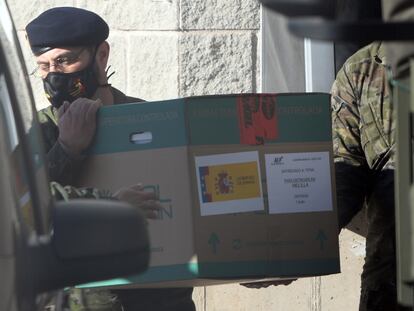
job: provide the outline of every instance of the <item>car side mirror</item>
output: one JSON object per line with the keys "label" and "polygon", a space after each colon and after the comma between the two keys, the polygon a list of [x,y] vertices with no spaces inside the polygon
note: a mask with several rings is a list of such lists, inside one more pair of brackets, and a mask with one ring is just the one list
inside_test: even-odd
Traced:
{"label": "car side mirror", "polygon": [[34,282],[35,293],[37,293],[90,282],[135,274],[142,272],[148,267],[149,259],[149,240],[146,220],[139,210],[128,204],[115,201],[93,200],[73,200],[66,202],[57,202],[53,208],[52,217],[53,229],[50,237],[43,240],[30,242],[30,255],[33,259],[34,266],[32,278]]}

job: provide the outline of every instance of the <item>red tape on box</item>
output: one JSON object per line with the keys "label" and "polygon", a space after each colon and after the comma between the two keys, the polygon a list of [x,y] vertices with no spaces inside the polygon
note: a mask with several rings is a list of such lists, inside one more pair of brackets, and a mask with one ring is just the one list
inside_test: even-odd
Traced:
{"label": "red tape on box", "polygon": [[248,145],[260,145],[265,143],[265,140],[273,140],[278,138],[278,126],[276,111],[276,95],[261,94],[259,95],[242,95],[237,98],[237,107],[239,123],[240,137],[240,143]]}

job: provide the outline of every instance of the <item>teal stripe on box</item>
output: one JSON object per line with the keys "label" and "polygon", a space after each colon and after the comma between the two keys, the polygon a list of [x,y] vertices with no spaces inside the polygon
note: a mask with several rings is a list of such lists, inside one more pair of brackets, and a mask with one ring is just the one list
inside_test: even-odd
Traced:
{"label": "teal stripe on box", "polygon": [[240,143],[240,136],[239,132],[237,111],[236,104],[236,95],[232,96],[228,95],[226,96],[211,96],[186,98],[188,123],[190,135],[190,145],[205,145],[238,144]]}
{"label": "teal stripe on box", "polygon": [[[330,95],[322,93],[293,93],[291,94],[282,94],[276,95],[276,113],[277,117],[276,126],[278,131],[278,135],[277,139],[271,140],[266,140],[265,143],[283,143],[316,142],[331,141],[331,125],[330,102]],[[195,145],[236,144],[240,144],[240,134],[237,107],[237,97],[241,95],[218,95],[212,96],[186,98],[188,117],[188,121],[190,132],[190,144]],[[245,94],[241,96],[259,96],[259,94]]]}
{"label": "teal stripe on box", "polygon": [[[88,154],[100,154],[152,149],[163,148],[187,145],[187,135],[185,125],[184,102],[181,98],[158,102],[149,102],[109,106],[105,106],[99,109],[96,135]],[[152,141],[139,144],[131,142],[131,134],[145,135],[144,136],[152,135]]]}
{"label": "teal stripe on box", "polygon": [[[99,154],[152,149],[189,145],[209,145],[240,144],[240,133],[237,109],[237,96],[260,96],[256,94],[246,94],[244,95],[220,95],[141,103],[110,106],[103,107],[99,110],[97,132],[92,147],[88,150],[88,154]],[[306,93],[302,94],[284,94],[276,95],[276,111],[277,119],[276,124],[278,135],[276,139],[265,141],[265,143],[290,143],[331,141],[330,95],[321,93]],[[130,141],[130,136],[135,133],[152,134],[152,141],[145,144],[135,144]]]}
{"label": "teal stripe on box", "polygon": [[166,281],[177,281],[181,280],[194,279],[198,277],[197,273],[198,265],[194,263],[190,264],[183,264],[163,266],[154,267],[150,268],[145,272],[139,275],[122,278],[108,280],[104,281],[96,282],[78,286],[80,288],[123,285],[137,283],[150,283]]}
{"label": "teal stripe on box", "polygon": [[276,100],[278,120],[279,124],[279,138],[273,142],[285,143],[286,142],[311,142],[332,141],[331,115],[330,104],[330,95],[321,93],[308,93],[303,95],[287,94],[279,95]]}
{"label": "teal stripe on box", "polygon": [[135,283],[140,283],[138,284],[170,281],[189,280],[199,278],[222,279],[226,279],[278,277],[321,275],[336,273],[340,272],[339,258],[330,258],[326,259],[290,260],[279,260],[270,262],[264,261],[252,261],[205,263],[197,263],[155,267],[149,269],[143,274],[136,276],[86,284],[78,287],[89,287],[110,286],[123,285]]}

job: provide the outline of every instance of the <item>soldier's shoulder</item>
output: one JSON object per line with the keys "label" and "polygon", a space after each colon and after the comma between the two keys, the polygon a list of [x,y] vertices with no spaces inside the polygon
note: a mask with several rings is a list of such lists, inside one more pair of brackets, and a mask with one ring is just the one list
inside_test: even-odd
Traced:
{"label": "soldier's shoulder", "polygon": [[347,72],[357,71],[361,70],[361,67],[368,67],[374,62],[380,63],[384,62],[384,57],[383,48],[381,42],[374,42],[364,47],[359,50],[349,58],[347,60],[344,65],[344,70],[349,71]]}
{"label": "soldier's shoulder", "polygon": [[111,89],[114,99],[114,104],[134,103],[139,102],[143,102],[146,101],[140,98],[129,96],[126,95],[115,87],[111,87]]}

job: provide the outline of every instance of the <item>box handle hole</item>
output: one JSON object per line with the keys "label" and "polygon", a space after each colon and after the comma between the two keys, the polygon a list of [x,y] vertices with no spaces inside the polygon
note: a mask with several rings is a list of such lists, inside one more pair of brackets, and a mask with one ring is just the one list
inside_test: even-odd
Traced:
{"label": "box handle hole", "polygon": [[153,136],[151,132],[145,131],[140,131],[142,132],[137,132],[130,134],[130,142],[134,144],[147,144],[152,142],[153,138]]}

